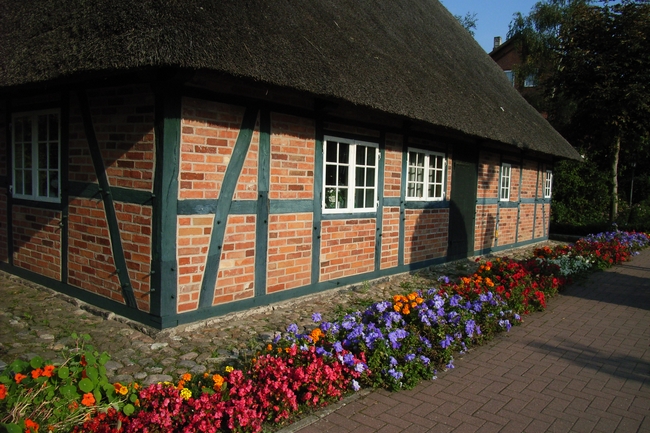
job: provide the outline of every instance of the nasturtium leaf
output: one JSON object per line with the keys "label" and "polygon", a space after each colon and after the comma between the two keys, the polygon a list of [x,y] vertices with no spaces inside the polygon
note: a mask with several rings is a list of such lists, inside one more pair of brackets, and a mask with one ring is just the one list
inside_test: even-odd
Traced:
{"label": "nasturtium leaf", "polygon": [[79,388],[82,392],[87,393],[88,393],[92,391],[94,387],[93,383],[90,379],[86,378],[84,378],[79,381]]}
{"label": "nasturtium leaf", "polygon": [[100,356],[99,360],[99,364],[102,365],[103,365],[110,360],[110,355],[109,355],[105,352],[103,352]]}
{"label": "nasturtium leaf", "polygon": [[86,369],[86,374],[88,378],[94,382],[97,382],[98,378],[98,372],[97,368],[89,366]]}
{"label": "nasturtium leaf", "polygon": [[126,404],[123,409],[123,413],[127,416],[129,416],[133,414],[135,410],[135,407],[131,404]]}
{"label": "nasturtium leaf", "polygon": [[6,424],[2,423],[4,424],[0,424],[5,430],[6,428],[7,433],[22,433],[22,428],[15,424],[14,423]]}
{"label": "nasturtium leaf", "polygon": [[102,399],[102,395],[99,389],[96,388],[93,392],[93,394],[97,403],[99,403],[101,400]]}
{"label": "nasturtium leaf", "polygon": [[78,395],[76,387],[72,385],[65,385],[60,388],[59,391],[64,398],[71,400],[77,399],[79,395]]}
{"label": "nasturtium leaf", "polygon": [[96,363],[96,359],[94,355],[92,353],[88,353],[88,351],[85,355],[85,359],[88,364],[89,365],[93,365]]}
{"label": "nasturtium leaf", "polygon": [[64,366],[57,369],[58,375],[58,376],[60,379],[64,379],[68,378],[69,374],[69,368]]}
{"label": "nasturtium leaf", "polygon": [[17,372],[21,372],[22,371],[26,368],[28,364],[24,361],[20,360],[15,360],[8,366],[7,371]]}
{"label": "nasturtium leaf", "polygon": [[43,359],[39,356],[34,356],[30,361],[30,365],[33,369],[37,369],[41,367],[43,364]]}
{"label": "nasturtium leaf", "polygon": [[135,403],[138,398],[136,394],[131,394],[129,398],[129,399],[131,403]]}

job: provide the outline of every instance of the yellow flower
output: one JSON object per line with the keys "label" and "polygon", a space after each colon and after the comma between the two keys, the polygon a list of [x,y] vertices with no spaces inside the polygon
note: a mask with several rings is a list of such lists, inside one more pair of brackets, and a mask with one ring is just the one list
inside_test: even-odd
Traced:
{"label": "yellow flower", "polygon": [[235,369],[231,366],[226,366],[225,369],[226,372],[229,373],[233,371]]}
{"label": "yellow flower", "polygon": [[126,395],[128,392],[128,388],[125,386],[121,385],[119,391],[118,389],[118,393],[122,395]]}
{"label": "yellow flower", "polygon": [[188,400],[192,395],[192,394],[191,390],[187,388],[183,388],[180,392],[180,396],[185,400]]}

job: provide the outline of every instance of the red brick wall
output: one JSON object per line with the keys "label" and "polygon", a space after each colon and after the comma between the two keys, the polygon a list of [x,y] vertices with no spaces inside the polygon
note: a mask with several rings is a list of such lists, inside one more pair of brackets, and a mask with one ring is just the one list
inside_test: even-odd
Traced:
{"label": "red brick wall", "polygon": [[384,207],[383,212],[382,242],[380,270],[398,266],[399,231],[400,217],[400,207]]}
{"label": "red brick wall", "polygon": [[479,157],[478,174],[478,183],[477,198],[499,198],[500,167],[500,158],[499,154],[490,152],[481,152]]}
{"label": "red brick wall", "polygon": [[[243,119],[244,108],[191,98],[183,98],[182,117],[179,199],[214,199],[218,198],[225,173],[230,160]],[[248,158],[253,154],[257,154],[259,135],[255,132],[249,154],[236,190],[236,199],[252,199],[256,197],[257,174],[256,169],[257,158]]]}
{"label": "red brick wall", "polygon": [[498,239],[498,245],[503,246],[513,244],[516,242],[517,219],[518,209],[516,208],[504,208],[502,207],[499,212]]}
{"label": "red brick wall", "polygon": [[178,272],[178,290],[177,313],[197,309],[208,250],[215,215],[178,216],[177,225],[177,250]]}
{"label": "red brick wall", "polygon": [[385,160],[384,189],[384,197],[400,197],[401,187],[402,163],[402,135],[388,134],[386,135]]}
{"label": "red brick wall", "polygon": [[[135,85],[115,88],[95,89],[88,92],[88,97],[94,129],[110,185],[125,188],[152,191],[153,185],[154,163],[154,95],[147,85]],[[70,180],[84,182],[97,182],[85,134],[80,110],[77,98],[71,98],[69,148]]]}
{"label": "red brick wall", "polygon": [[517,242],[521,242],[528,241],[533,239],[533,228],[534,214],[535,204],[530,204],[522,203],[520,205],[519,228]]}
{"label": "red brick wall", "polygon": [[216,305],[252,297],[254,296],[255,248],[256,240],[255,234],[256,224],[256,215],[228,215],[226,234],[224,239],[213,304]]}
{"label": "red brick wall", "polygon": [[59,225],[61,221],[61,212],[14,205],[12,213],[14,250],[13,255],[14,265],[21,268],[40,274],[53,279],[60,280],[61,276],[61,229]]}
{"label": "red brick wall", "polygon": [[447,250],[448,243],[449,209],[412,210],[406,209],[405,231],[404,260],[405,264],[415,263],[436,258],[445,257]]}
{"label": "red brick wall", "polygon": [[545,237],[548,236],[548,227],[551,209],[549,204],[540,204],[535,205],[537,206],[537,213],[535,223],[535,238]]}
{"label": "red brick wall", "polygon": [[522,199],[527,198],[536,198],[536,193],[542,196],[543,190],[535,189],[538,181],[538,163],[534,161],[525,160],[523,168],[522,189],[522,193],[521,195]]}
{"label": "red brick wall", "polygon": [[497,214],[498,204],[492,205],[477,205],[475,231],[475,240],[474,249],[475,251],[482,250],[494,247],[497,234]]}
{"label": "red brick wall", "polygon": [[310,285],[311,278],[313,218],[311,213],[269,215],[268,249],[267,294],[303,286]]}
{"label": "red brick wall", "polygon": [[270,199],[314,199],[315,128],[313,120],[284,114],[272,113],[271,118],[270,192],[269,193]]}
{"label": "red brick wall", "polygon": [[151,270],[151,245],[152,223],[152,207],[116,202],[114,204],[119,227],[121,240],[130,280],[139,310],[150,311],[149,293],[151,286],[150,274]]}
{"label": "red brick wall", "polygon": [[68,283],[73,286],[78,287],[119,302],[124,302],[112,252],[106,216],[104,209],[103,201],[94,199],[75,198],[69,202],[69,223],[68,232],[69,236],[68,259]]}
{"label": "red brick wall", "polygon": [[375,247],[376,219],[356,219],[323,221],[321,227],[320,282],[373,271],[374,269]]}

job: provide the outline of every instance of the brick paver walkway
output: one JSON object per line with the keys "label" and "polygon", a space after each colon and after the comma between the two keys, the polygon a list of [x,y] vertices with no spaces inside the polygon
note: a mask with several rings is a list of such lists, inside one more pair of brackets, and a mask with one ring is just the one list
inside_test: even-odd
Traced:
{"label": "brick paver walkway", "polygon": [[571,287],[550,302],[547,311],[527,316],[524,324],[497,338],[486,346],[479,347],[456,361],[456,369],[440,374],[437,380],[424,382],[413,390],[394,393],[375,391],[353,401],[316,422],[301,429],[300,433],[433,432],[650,432],[650,250],[646,250],[630,262],[591,276],[588,281]]}

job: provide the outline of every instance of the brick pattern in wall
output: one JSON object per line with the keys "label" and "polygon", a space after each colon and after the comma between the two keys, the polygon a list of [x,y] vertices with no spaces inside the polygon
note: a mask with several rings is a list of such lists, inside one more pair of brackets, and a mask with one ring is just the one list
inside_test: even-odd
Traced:
{"label": "brick pattern in wall", "polygon": [[256,221],[256,215],[229,215],[222,250],[213,305],[217,305],[229,302],[250,298],[254,296],[255,269]]}
{"label": "brick pattern in wall", "polygon": [[538,163],[534,161],[526,160],[525,159],[523,167],[523,173],[521,190],[521,198],[536,198],[537,193],[540,197],[543,193],[543,191],[537,187],[538,177]]}
{"label": "brick pattern in wall", "polygon": [[296,199],[310,200],[314,199],[314,173],[315,131],[314,120],[276,113],[271,113],[271,134],[270,139],[271,143],[270,160],[270,199]]}
{"label": "brick pattern in wall", "polygon": [[[233,151],[243,118],[244,108],[191,98],[183,98],[182,105],[182,122],[179,185],[179,199],[217,199]],[[244,194],[248,188],[252,188],[249,192],[256,196],[256,189],[251,183],[251,172],[247,171],[245,181],[238,185],[237,192]],[[252,160],[246,168],[252,170]],[[257,180],[255,173],[255,186]]]}
{"label": "brick pattern in wall", "polygon": [[73,198],[69,204],[69,221],[68,232],[69,236],[68,257],[68,284],[119,302],[124,303],[123,297],[113,258],[106,216],[104,209],[103,201],[80,198]]}
{"label": "brick pattern in wall", "polygon": [[[114,88],[95,89],[88,91],[88,97],[94,129],[110,186],[152,191],[154,170],[154,94],[147,85],[134,85]],[[96,182],[96,175],[92,162],[79,106],[77,99],[71,97],[69,138],[70,180],[82,182]]]}
{"label": "brick pattern in wall", "polygon": [[501,208],[499,212],[499,216],[498,235],[499,233],[498,246],[504,246],[514,244],[516,241],[517,222],[518,208]]}
{"label": "brick pattern in wall", "polygon": [[374,271],[376,220],[371,219],[328,220],[321,223],[320,281],[327,281]]}
{"label": "brick pattern in wall", "polygon": [[490,152],[481,152],[479,157],[478,172],[478,183],[477,198],[499,198],[500,169],[500,158],[499,154]]}
{"label": "brick pattern in wall", "polygon": [[383,212],[383,218],[381,254],[380,269],[386,269],[398,266],[399,242],[400,207],[384,207]]}
{"label": "brick pattern in wall", "polygon": [[214,215],[195,215],[193,216],[180,216],[177,220],[177,251],[178,273],[178,291],[177,312],[180,313],[198,309],[200,293],[214,220]]}
{"label": "brick pattern in wall", "polygon": [[447,254],[448,240],[449,216],[449,209],[432,209],[424,210],[406,209],[405,216],[404,257],[404,264],[410,264],[443,257]]}
{"label": "brick pattern in wall", "polygon": [[403,144],[401,135],[391,134],[386,134],[386,144],[384,162],[385,160],[384,187],[384,197],[400,197],[401,191],[402,161],[402,148]]}
{"label": "brick pattern in wall", "polygon": [[150,311],[150,303],[149,294],[151,286],[151,245],[152,223],[152,207],[148,206],[115,202],[114,204],[124,253],[130,280],[139,311]]}
{"label": "brick pattern in wall", "polygon": [[533,239],[533,227],[535,204],[522,203],[520,206],[519,224],[518,235],[516,242],[522,242],[529,241]]}
{"label": "brick pattern in wall", "polygon": [[476,217],[475,238],[474,251],[492,248],[496,245],[497,215],[497,211],[498,205],[494,204],[495,205],[476,205]]}
{"label": "brick pattern in wall", "polygon": [[540,203],[536,205],[537,207],[537,213],[535,221],[535,238],[545,237],[548,236],[548,227],[551,209],[549,204]]}
{"label": "brick pattern in wall", "polygon": [[14,206],[12,211],[13,231],[13,262],[15,266],[57,280],[61,280],[61,230],[60,225],[62,213],[57,211],[20,206]]}
{"label": "brick pattern in wall", "polygon": [[267,294],[311,284],[313,218],[311,213],[269,215],[268,249]]}

